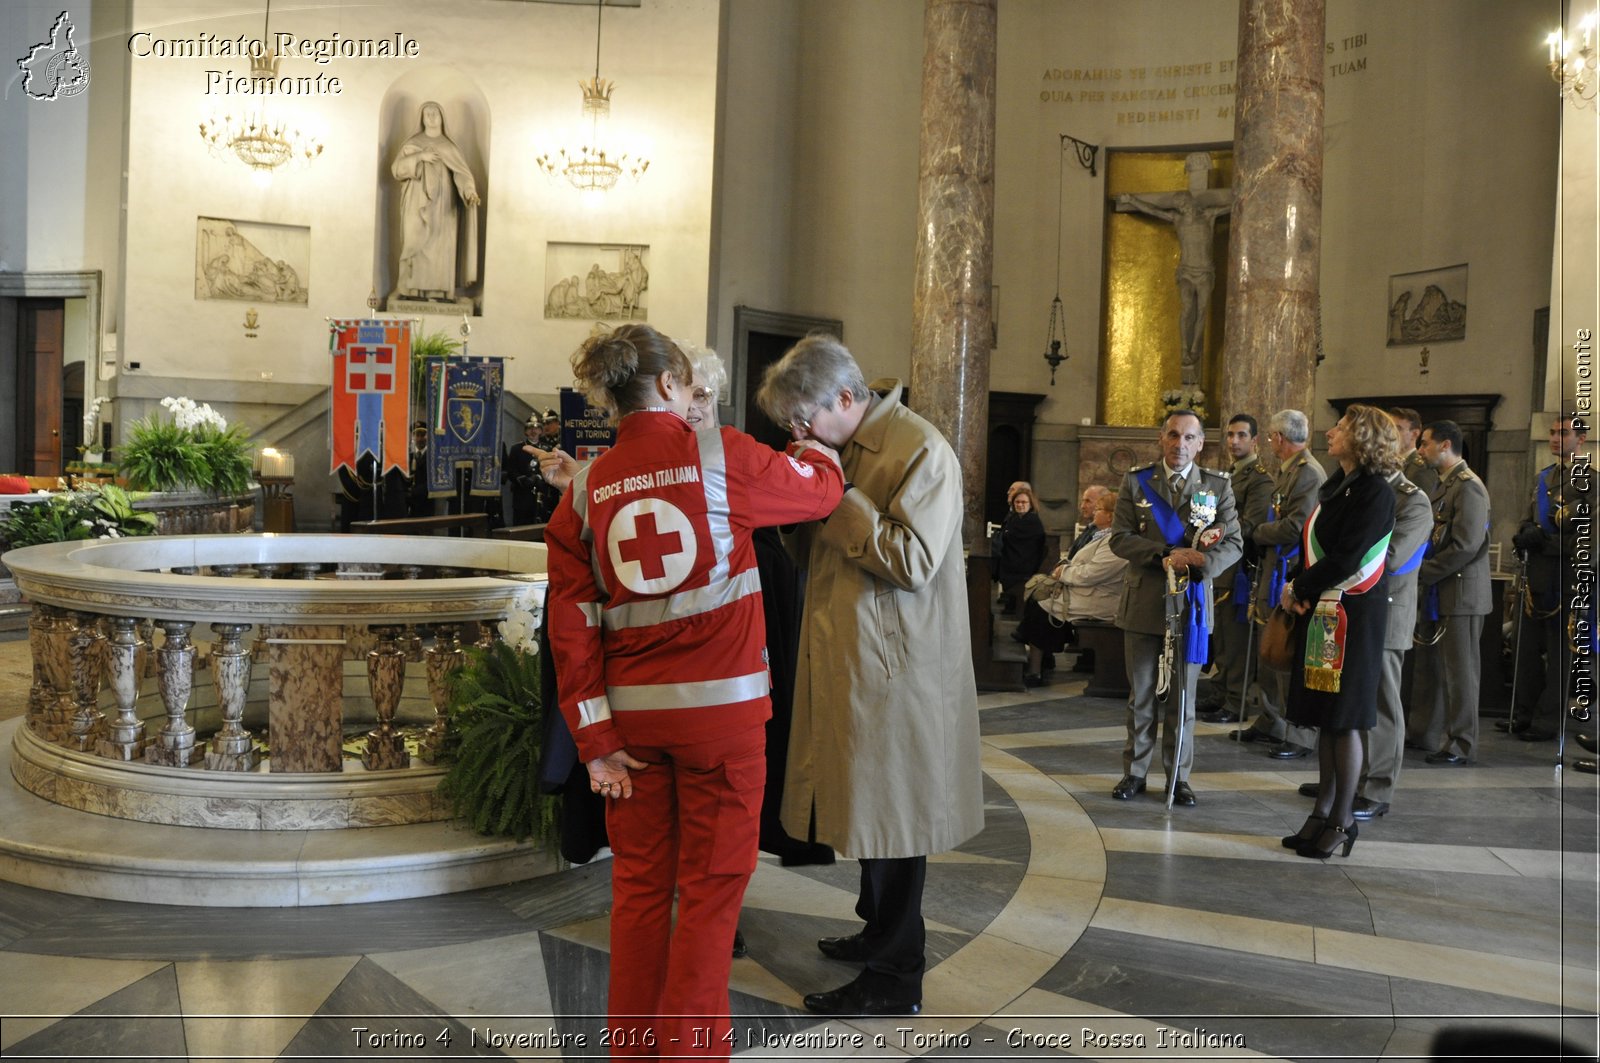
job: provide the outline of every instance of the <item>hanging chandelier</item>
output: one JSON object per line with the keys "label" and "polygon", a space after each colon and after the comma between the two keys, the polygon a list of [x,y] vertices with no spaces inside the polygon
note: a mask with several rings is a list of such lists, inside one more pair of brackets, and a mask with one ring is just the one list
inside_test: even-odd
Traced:
{"label": "hanging chandelier", "polygon": [[1549,69],[1553,80],[1558,84],[1561,97],[1581,108],[1595,100],[1597,85],[1597,57],[1593,42],[1597,21],[1597,13],[1592,11],[1580,21],[1577,28],[1582,40],[1567,36],[1559,27],[1545,39],[1549,49]]}
{"label": "hanging chandelier", "polygon": [[648,170],[651,161],[637,154],[608,150],[605,145],[609,124],[611,97],[615,82],[600,77],[601,24],[603,19],[604,0],[597,0],[596,60],[594,77],[578,82],[582,95],[582,119],[587,141],[575,149],[561,148],[539,155],[534,162],[550,178],[564,177],[574,188],[584,192],[609,191],[624,173],[636,181]]}
{"label": "hanging chandelier", "polygon": [[[273,119],[264,100],[245,113],[214,115],[198,124],[200,137],[212,154],[219,159],[236,159],[250,168],[259,181],[267,181],[274,171],[290,163],[307,164],[322,153],[323,146],[319,139],[280,118]],[[250,67],[250,84],[258,86],[265,83],[277,84],[281,57],[277,53],[252,55]],[[262,44],[269,40],[270,0],[267,0]]]}

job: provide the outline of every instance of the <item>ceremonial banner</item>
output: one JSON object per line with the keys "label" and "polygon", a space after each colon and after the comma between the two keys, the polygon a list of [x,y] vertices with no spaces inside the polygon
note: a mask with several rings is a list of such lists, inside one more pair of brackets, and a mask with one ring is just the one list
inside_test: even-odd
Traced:
{"label": "ceremonial banner", "polygon": [[387,319],[383,320],[338,320],[330,322],[330,350],[333,356],[333,381],[331,451],[331,473],[345,467],[355,474],[360,457],[371,454],[378,462],[380,475],[396,468],[405,474],[409,469],[408,446],[408,421],[410,401],[410,320]]}
{"label": "ceremonial banner", "polygon": [[428,449],[427,488],[430,497],[453,497],[456,492],[456,469],[469,468],[469,493],[475,496],[498,496],[500,492],[500,428],[503,387],[503,358],[442,359],[428,358],[425,365],[430,440]]}
{"label": "ceremonial banner", "polygon": [[604,410],[589,405],[584,396],[576,390],[563,387],[559,391],[560,414],[562,423],[561,448],[580,462],[587,463],[615,444],[616,432]]}

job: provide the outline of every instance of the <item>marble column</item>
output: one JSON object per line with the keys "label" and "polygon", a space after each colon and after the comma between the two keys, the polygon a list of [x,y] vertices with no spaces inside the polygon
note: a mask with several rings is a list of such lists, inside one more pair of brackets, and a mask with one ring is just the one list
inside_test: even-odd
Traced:
{"label": "marble column", "polygon": [[918,192],[918,242],[915,266],[910,392],[915,408],[947,437],[960,460],[964,483],[963,539],[973,552],[988,553],[982,506],[986,470],[993,238],[996,35],[996,0],[925,0]]}
{"label": "marble column", "polygon": [[205,759],[207,770],[249,772],[255,768],[257,760],[253,736],[241,724],[250,681],[252,654],[243,644],[243,637],[251,625],[239,623],[213,623],[211,627],[218,637],[211,654],[213,676],[222,718],[222,728],[212,737]]}
{"label": "marble column", "polygon": [[138,618],[119,616],[110,618],[112,632],[107,649],[108,678],[117,704],[117,716],[108,724],[105,736],[99,740],[96,752],[103,757],[129,762],[144,759],[147,743],[143,725],[137,715],[137,703],[144,662],[143,646],[137,632]]}
{"label": "marble column", "polygon": [[1320,348],[1320,210],[1323,162],[1325,0],[1240,0],[1234,148],[1235,155],[1224,354],[1218,417],[1248,411],[1264,421],[1280,408],[1295,408],[1313,416],[1314,377]]}
{"label": "marble column", "polygon": [[370,771],[407,768],[410,762],[403,737],[393,726],[393,719],[399,703],[405,679],[406,655],[396,641],[403,630],[401,626],[374,625],[371,630],[378,640],[375,648],[367,654],[369,688],[379,726],[368,733],[362,756],[363,765]]}
{"label": "marble column", "polygon": [[74,713],[66,743],[71,748],[86,752],[95,751],[104,729],[104,715],[97,706],[105,662],[104,652],[106,640],[97,615],[86,613],[73,613],[74,630],[68,641],[74,706]]}
{"label": "marble column", "polygon": [[[37,669],[42,661],[43,673],[39,688],[39,705],[34,724],[35,732],[47,742],[58,743],[65,741],[71,732],[72,720],[77,711],[73,694],[70,640],[74,632],[74,624],[68,611],[52,606],[36,606],[36,611],[41,614],[37,647],[30,645],[35,654],[34,664]],[[30,623],[30,643],[33,644],[34,634]]]}
{"label": "marble column", "polygon": [[155,741],[146,750],[147,762],[160,765],[187,767],[196,758],[195,743],[195,729],[186,720],[187,707],[192,693],[195,649],[190,639],[193,621],[159,621],[165,637],[162,647],[157,653],[159,686],[166,714],[166,721]]}
{"label": "marble column", "polygon": [[47,714],[55,707],[58,701],[58,691],[54,683],[52,663],[54,628],[59,611],[41,603],[35,603],[31,611],[28,630],[32,673],[32,679],[26,714],[26,726],[40,736],[45,735]]}
{"label": "marble column", "polygon": [[458,626],[454,624],[437,624],[435,628],[435,643],[426,653],[428,686],[435,713],[435,720],[424,735],[419,755],[425,763],[436,763],[444,757],[448,730],[449,701],[448,696],[448,676],[464,664],[464,652],[459,640]]}

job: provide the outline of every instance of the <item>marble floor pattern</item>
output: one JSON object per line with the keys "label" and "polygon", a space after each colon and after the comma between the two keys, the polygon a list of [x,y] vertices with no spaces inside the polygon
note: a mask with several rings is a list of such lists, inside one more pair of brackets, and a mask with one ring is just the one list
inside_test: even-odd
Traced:
{"label": "marble floor pattern", "polygon": [[[848,981],[856,968],[822,958],[813,940],[854,930],[855,863],[788,869],[763,856],[741,918],[751,953],[732,968],[736,1055],[745,1058],[1387,1058],[1424,1057],[1442,1027],[1511,1028],[1560,1037],[1592,1057],[1596,1048],[1597,778],[1552,770],[1553,746],[1518,743],[1486,727],[1475,767],[1431,767],[1410,751],[1393,813],[1365,827],[1350,859],[1300,860],[1278,844],[1308,811],[1294,787],[1315,777],[1312,761],[1278,762],[1226,738],[1227,726],[1200,724],[1192,780],[1199,807],[1168,812],[1154,793],[1123,803],[1108,796],[1120,772],[1123,705],[1082,696],[1083,679],[1068,674],[1028,694],[982,696],[987,827],[976,839],[931,861],[926,898],[930,965],[921,1017],[823,1022],[800,1008],[802,994]],[[0,883],[0,1057],[41,1059],[262,1060],[427,1058],[471,1055],[531,1059],[598,1058],[607,967],[609,866],[604,860],[531,882],[435,898],[313,909],[218,909],[105,901]]]}

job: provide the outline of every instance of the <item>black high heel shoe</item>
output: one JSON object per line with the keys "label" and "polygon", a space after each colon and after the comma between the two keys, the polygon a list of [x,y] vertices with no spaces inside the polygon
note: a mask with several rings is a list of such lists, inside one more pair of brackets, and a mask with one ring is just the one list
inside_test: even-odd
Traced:
{"label": "black high heel shoe", "polygon": [[1319,844],[1322,837],[1303,843],[1296,851],[1299,856],[1326,861],[1335,851],[1340,849],[1342,836],[1342,848],[1341,857],[1349,857],[1359,834],[1359,828],[1357,822],[1353,820],[1346,826],[1328,825],[1322,835],[1335,834],[1333,845],[1324,850]]}
{"label": "black high heel shoe", "polygon": [[1323,828],[1319,826],[1317,830],[1308,835],[1304,831],[1313,824],[1326,824],[1326,817],[1310,815],[1298,833],[1285,836],[1281,839],[1282,846],[1287,849],[1298,849],[1315,841],[1321,834]]}

